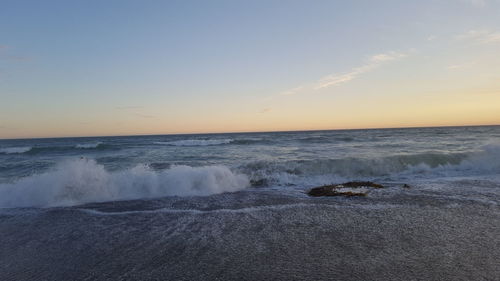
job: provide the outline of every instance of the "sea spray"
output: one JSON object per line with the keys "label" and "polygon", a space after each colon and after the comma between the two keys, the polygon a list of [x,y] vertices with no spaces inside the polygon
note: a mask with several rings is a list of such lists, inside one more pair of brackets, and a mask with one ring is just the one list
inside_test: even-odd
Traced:
{"label": "sea spray", "polygon": [[13,183],[0,185],[0,207],[35,207],[68,206],[92,202],[96,202],[150,198],[166,196],[203,196],[220,193],[242,190],[249,185],[248,177],[233,173],[229,168],[222,166],[191,167],[187,166],[176,166],[160,172],[151,170],[145,165],[139,165],[131,169],[115,172],[109,172],[101,165],[90,159],[73,159],[59,164],[51,171],[21,179]]}

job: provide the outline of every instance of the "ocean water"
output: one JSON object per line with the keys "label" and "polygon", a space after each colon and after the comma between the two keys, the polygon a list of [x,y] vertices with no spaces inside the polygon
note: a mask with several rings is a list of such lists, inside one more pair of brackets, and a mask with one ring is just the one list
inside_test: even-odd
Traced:
{"label": "ocean water", "polygon": [[[7,140],[0,141],[0,280],[346,280],[500,280],[500,211],[500,126],[463,127],[219,134]],[[354,180],[368,180],[383,184],[386,188],[370,191],[365,198],[309,198],[306,193],[311,187]]]}

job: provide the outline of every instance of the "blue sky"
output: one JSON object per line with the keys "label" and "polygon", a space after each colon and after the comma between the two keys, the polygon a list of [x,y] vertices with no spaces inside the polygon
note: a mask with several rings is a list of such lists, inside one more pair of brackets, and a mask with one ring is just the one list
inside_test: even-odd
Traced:
{"label": "blue sky", "polygon": [[485,124],[500,124],[500,0],[398,1],[82,1],[1,1],[0,15],[0,138],[29,137],[251,131]]}

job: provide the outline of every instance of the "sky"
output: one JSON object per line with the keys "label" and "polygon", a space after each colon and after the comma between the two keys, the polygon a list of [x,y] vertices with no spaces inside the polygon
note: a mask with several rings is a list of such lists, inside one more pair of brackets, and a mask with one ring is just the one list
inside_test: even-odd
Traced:
{"label": "sky", "polygon": [[48,0],[44,1],[0,0],[0,138],[13,138],[227,132],[339,129],[500,124],[500,0],[335,1],[251,0],[174,1],[136,0]]}

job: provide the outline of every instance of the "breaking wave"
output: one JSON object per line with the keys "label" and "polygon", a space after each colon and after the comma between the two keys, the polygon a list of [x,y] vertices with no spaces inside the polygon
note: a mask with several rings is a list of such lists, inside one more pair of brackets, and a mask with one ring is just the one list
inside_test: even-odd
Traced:
{"label": "breaking wave", "polygon": [[145,165],[140,165],[128,170],[113,172],[106,171],[104,166],[97,164],[94,160],[84,159],[76,159],[60,163],[55,169],[49,172],[20,179],[16,182],[7,184],[0,184],[0,207],[42,207],[79,205],[84,203],[151,198],[169,196],[203,196],[227,192],[234,192],[246,188],[249,184],[248,178],[244,175],[234,173],[228,168],[224,166],[206,166],[202,167],[174,166],[169,169],[160,172],[151,170]]}
{"label": "breaking wave", "polygon": [[188,140],[183,140],[164,142],[154,142],[154,144],[162,145],[177,146],[208,146],[217,145],[228,144],[233,142],[233,139],[210,139],[206,140],[200,139],[186,139]]}
{"label": "breaking wave", "polygon": [[96,142],[94,143],[89,143],[77,144],[76,143],[75,148],[80,149],[91,149],[98,148],[101,144],[102,146],[102,142]]}
{"label": "breaking wave", "polygon": [[286,161],[275,159],[242,163],[229,169],[225,166],[204,166],[200,167],[178,166],[162,162],[139,165],[131,169],[110,172],[93,160],[79,159],[62,162],[53,169],[43,174],[33,175],[11,183],[0,184],[0,207],[45,206],[64,206],[95,202],[150,198],[166,196],[195,196],[237,191],[245,188],[250,185],[257,187],[272,187],[295,186],[303,188],[352,180],[372,180],[383,181],[439,178],[443,177],[496,175],[500,174],[500,144],[489,144],[473,152],[462,153],[428,152],[423,153],[390,155],[382,157],[347,158],[306,160],[290,160]]}
{"label": "breaking wave", "polygon": [[33,147],[27,146],[25,147],[16,147],[0,148],[0,154],[20,154],[28,152],[33,149],[31,148]]}
{"label": "breaking wave", "polygon": [[486,145],[479,151],[467,153],[426,153],[403,155],[397,155],[375,158],[349,158],[291,161],[262,161],[254,162],[240,166],[239,171],[248,175],[254,185],[314,185],[351,180],[382,178],[395,179],[402,177],[416,177],[421,176],[432,177],[495,174],[500,173],[500,145]]}

